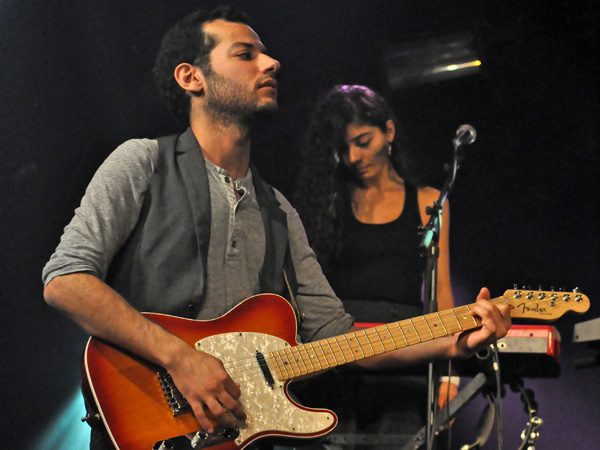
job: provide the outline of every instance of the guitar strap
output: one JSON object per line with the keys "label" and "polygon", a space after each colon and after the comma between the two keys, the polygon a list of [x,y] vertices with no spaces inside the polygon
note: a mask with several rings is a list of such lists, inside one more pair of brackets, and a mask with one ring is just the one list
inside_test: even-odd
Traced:
{"label": "guitar strap", "polygon": [[283,274],[286,285],[289,295],[288,301],[289,301],[294,311],[296,318],[298,329],[302,329],[302,324],[305,316],[301,312],[299,307],[296,301],[294,293],[290,285],[286,271],[284,267]]}
{"label": "guitar strap", "polygon": [[289,246],[287,222],[287,216],[280,206],[272,186],[262,180],[257,169],[251,163],[253,182],[258,203],[260,207],[266,239],[265,260],[259,274],[261,291],[278,293],[286,298],[294,311],[298,328],[302,328],[303,317],[295,297],[298,285]]}

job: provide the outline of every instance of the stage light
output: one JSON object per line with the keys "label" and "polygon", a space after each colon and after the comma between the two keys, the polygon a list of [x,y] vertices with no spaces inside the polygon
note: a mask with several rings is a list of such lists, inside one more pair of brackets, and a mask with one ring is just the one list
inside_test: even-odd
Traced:
{"label": "stage light", "polygon": [[385,57],[387,76],[390,87],[395,90],[422,84],[473,74],[479,71],[482,63],[477,54],[473,37],[469,34],[457,34],[418,41],[406,42],[389,46],[385,51]]}
{"label": "stage light", "polygon": [[477,67],[481,65],[481,61],[477,60],[460,64],[454,64],[439,68],[433,69],[433,72],[447,71],[451,71],[463,69],[470,67]]}
{"label": "stage light", "polygon": [[32,450],[88,450],[90,445],[90,428],[87,424],[82,423],[81,419],[86,413],[83,398],[79,390],[76,390],[68,404],[58,415],[54,422],[50,424],[32,448]]}

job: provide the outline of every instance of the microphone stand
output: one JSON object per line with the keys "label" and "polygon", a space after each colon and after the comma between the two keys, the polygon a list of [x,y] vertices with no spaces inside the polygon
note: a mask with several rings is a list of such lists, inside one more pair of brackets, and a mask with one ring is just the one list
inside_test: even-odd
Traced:
{"label": "microphone stand", "polygon": [[[454,151],[452,165],[446,165],[447,176],[439,197],[432,206],[427,206],[426,213],[431,216],[427,226],[419,226],[419,234],[421,238],[420,247],[427,259],[424,277],[424,300],[426,313],[434,313],[438,311],[437,292],[437,283],[439,248],[439,239],[442,221],[443,204],[453,187],[460,162],[463,156],[461,150],[463,142],[459,139],[453,139]],[[428,364],[428,393],[426,435],[426,450],[432,450],[435,431],[434,427],[435,393],[433,376],[434,372],[433,362]]]}

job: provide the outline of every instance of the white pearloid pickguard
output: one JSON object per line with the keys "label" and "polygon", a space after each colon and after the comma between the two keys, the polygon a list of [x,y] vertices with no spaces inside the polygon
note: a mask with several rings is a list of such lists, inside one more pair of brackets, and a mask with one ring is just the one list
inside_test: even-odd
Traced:
{"label": "white pearloid pickguard", "polygon": [[213,335],[196,342],[196,348],[217,357],[223,361],[232,379],[241,385],[241,396],[239,400],[247,415],[247,422],[239,424],[239,435],[235,441],[238,446],[255,435],[263,433],[274,434],[281,432],[294,437],[313,437],[322,434],[335,423],[334,417],[330,412],[310,411],[299,408],[289,400],[285,392],[285,383],[278,380],[269,360],[268,364],[274,381],[272,388],[267,382],[256,358],[257,350],[265,356],[269,353],[290,346],[285,340],[271,335],[249,332],[238,332]]}

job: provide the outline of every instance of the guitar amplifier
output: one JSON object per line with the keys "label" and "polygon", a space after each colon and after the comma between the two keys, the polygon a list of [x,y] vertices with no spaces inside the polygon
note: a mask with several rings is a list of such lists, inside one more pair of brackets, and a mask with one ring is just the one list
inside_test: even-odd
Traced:
{"label": "guitar amplifier", "polygon": [[[560,375],[560,334],[555,327],[544,325],[513,325],[504,338],[500,339],[497,343],[500,365],[500,372],[503,379],[518,378],[554,378]],[[492,358],[490,352],[481,352],[476,356],[458,364],[460,374],[466,376],[474,376],[479,372],[487,370],[490,366]]]}

